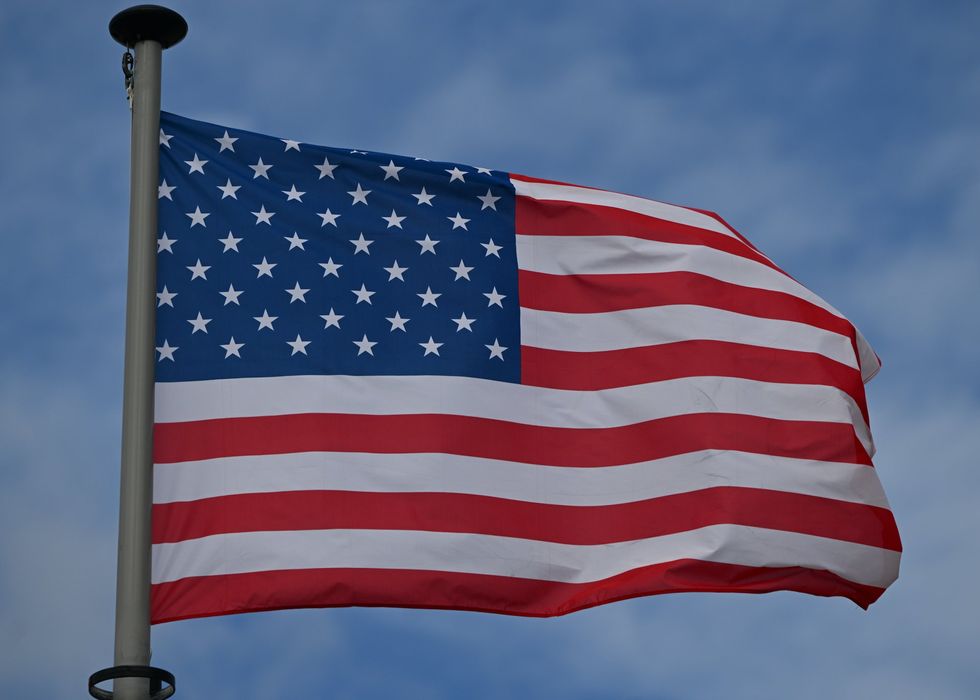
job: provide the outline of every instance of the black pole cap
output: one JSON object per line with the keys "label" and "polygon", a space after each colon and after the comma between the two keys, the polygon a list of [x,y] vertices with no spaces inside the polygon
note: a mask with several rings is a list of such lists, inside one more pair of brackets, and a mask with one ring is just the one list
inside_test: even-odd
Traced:
{"label": "black pole cap", "polygon": [[139,5],[124,10],[115,15],[109,23],[109,32],[116,41],[130,49],[140,41],[151,40],[159,42],[162,48],[166,49],[178,43],[186,36],[188,29],[187,23],[181,15],[171,9],[156,5]]}

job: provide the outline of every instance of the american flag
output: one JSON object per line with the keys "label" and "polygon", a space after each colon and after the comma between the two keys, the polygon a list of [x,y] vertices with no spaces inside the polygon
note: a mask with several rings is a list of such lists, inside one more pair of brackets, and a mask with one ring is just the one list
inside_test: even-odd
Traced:
{"label": "american flag", "polygon": [[152,621],[282,608],[369,605],[465,609],[527,615],[556,615],[633,596],[682,591],[798,591],[872,604],[897,575],[902,545],[875,470],[864,385],[880,364],[863,337],[839,312],[794,280],[715,214],[636,197],[457,164],[280,139],[163,113],[161,118],[157,294],[152,595]]}

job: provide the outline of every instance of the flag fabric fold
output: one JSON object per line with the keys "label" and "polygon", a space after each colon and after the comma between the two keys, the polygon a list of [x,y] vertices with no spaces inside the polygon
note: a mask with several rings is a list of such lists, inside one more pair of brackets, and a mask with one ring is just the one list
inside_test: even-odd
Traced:
{"label": "flag fabric fold", "polygon": [[757,592],[791,590],[872,604],[897,575],[902,547],[872,460],[874,449],[863,383],[878,371],[879,359],[853,325],[714,214],[626,195],[469,166],[280,139],[163,113],[161,117],[151,606],[153,622],[268,609],[361,605],[448,608],[537,616],[555,615],[630,597],[680,591]]}

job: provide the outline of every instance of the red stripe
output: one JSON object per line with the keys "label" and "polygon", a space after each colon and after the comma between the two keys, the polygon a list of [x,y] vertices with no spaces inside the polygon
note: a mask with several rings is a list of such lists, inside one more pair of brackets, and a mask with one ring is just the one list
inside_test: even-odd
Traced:
{"label": "red stripe", "polygon": [[[699,208],[666,203],[672,206],[700,213],[714,219],[751,249],[766,257],[761,251],[722,217],[715,212]],[[544,179],[512,173],[508,176],[513,180],[535,183],[551,184],[589,190],[610,192],[610,190],[581,185],[577,185],[560,181]],[[624,195],[628,196],[634,196],[659,203],[665,203],[636,195]],[[527,235],[533,235],[532,231]],[[525,197],[530,200],[534,198]]]}
{"label": "red stripe", "polygon": [[717,221],[752,249],[764,256],[764,253],[730,224],[721,216],[715,212],[694,207],[686,207],[694,211],[696,211],[705,215],[709,216]]}
{"label": "red stripe", "polygon": [[602,604],[641,596],[681,592],[726,592],[759,593],[788,590],[823,596],[844,596],[865,609],[883,593],[883,589],[851,582],[829,572],[798,567],[751,567],[686,559],[635,569],[601,581],[574,584],[465,573],[389,569],[301,569],[187,578],[151,586],[151,617],[153,624],[188,618],[279,609],[350,606],[372,606],[453,609],[539,617],[561,615]]}
{"label": "red stripe", "polygon": [[515,232],[520,235],[564,236],[625,236],[668,243],[703,246],[749,259],[781,272],[780,268],[754,248],[738,239],[718,232],[660,219],[634,212],[608,206],[549,200],[539,200],[528,197],[517,196],[515,210]]}
{"label": "red stripe", "polygon": [[801,533],[901,551],[901,545],[891,512],[883,508],[813,496],[753,488],[717,487],[627,503],[601,506],[575,506],[536,503],[470,494],[436,493],[388,493],[340,491],[302,491],[241,494],[153,505],[153,544],[238,532],[339,529],[405,530],[483,534],[579,545],[596,545],[655,537],[720,524],[733,524]]}
{"label": "red stripe", "polygon": [[707,340],[694,340],[653,346],[598,352],[572,352],[521,346],[522,384],[549,388],[590,391],[641,384],[693,376],[721,376],[779,383],[824,385],[836,387],[851,396],[859,407],[867,423],[868,413],[864,385],[859,371],[818,354]]}
{"label": "red stripe", "polygon": [[699,305],[758,317],[803,323],[848,337],[854,338],[854,329],[849,322],[807,301],[786,293],[733,284],[693,272],[680,272],[604,275],[559,275],[519,270],[520,305],[524,308],[570,313],[599,313],[671,305]]}
{"label": "red stripe", "polygon": [[324,451],[383,453],[444,453],[555,466],[606,466],[638,462],[707,449],[724,449],[816,460],[872,464],[851,425],[841,423],[779,420],[739,414],[711,413],[677,416],[620,427],[587,429],[534,426],[468,416],[423,414],[415,415],[306,414],[219,419],[154,425],[154,461],[160,464],[229,456]]}

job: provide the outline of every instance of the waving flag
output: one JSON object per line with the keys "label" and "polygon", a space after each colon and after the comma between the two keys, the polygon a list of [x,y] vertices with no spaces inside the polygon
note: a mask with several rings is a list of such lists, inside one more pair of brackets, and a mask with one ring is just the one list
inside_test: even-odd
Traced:
{"label": "waving flag", "polygon": [[448,608],[552,616],[632,596],[681,591],[800,591],[872,604],[897,575],[902,546],[876,473],[863,384],[880,366],[866,341],[839,312],[794,280],[716,215],[635,197],[457,164],[305,144],[164,114],[161,132],[152,610],[153,621],[280,608],[362,605]]}

